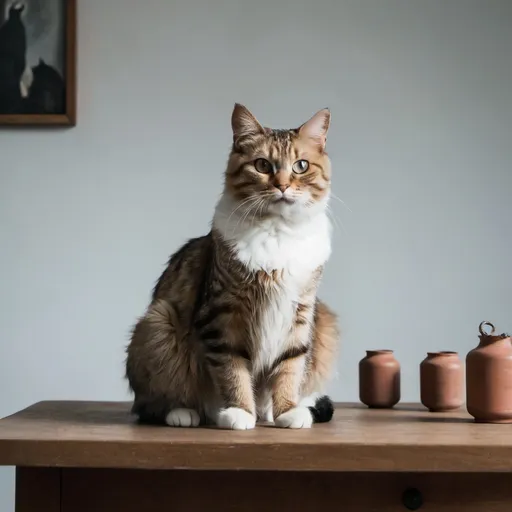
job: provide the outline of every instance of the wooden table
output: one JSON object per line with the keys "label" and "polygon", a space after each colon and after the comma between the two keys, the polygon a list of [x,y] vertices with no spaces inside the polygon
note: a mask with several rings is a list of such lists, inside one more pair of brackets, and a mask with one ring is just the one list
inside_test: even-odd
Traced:
{"label": "wooden table", "polygon": [[338,405],[333,422],[306,430],[281,430],[261,425],[252,431],[239,432],[210,429],[176,429],[135,425],[127,403],[68,402],[41,402],[0,422],[0,465],[17,466],[16,512],[73,512],[252,511],[269,512],[338,510],[348,512],[396,511],[417,510],[451,512],[499,512],[512,509],[512,425],[475,424],[464,410],[447,414],[432,414],[415,405],[404,405],[391,410],[369,410],[360,405]]}

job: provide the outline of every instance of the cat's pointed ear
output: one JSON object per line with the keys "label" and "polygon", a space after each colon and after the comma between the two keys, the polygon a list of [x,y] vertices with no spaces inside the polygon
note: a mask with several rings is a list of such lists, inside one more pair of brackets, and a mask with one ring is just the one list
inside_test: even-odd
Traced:
{"label": "cat's pointed ear", "polygon": [[328,108],[324,108],[318,112],[299,128],[298,131],[300,136],[311,140],[322,147],[322,149],[325,148],[327,138],[327,134],[330,124],[331,115]]}
{"label": "cat's pointed ear", "polygon": [[231,120],[233,135],[233,139],[235,143],[240,137],[252,134],[261,133],[265,133],[264,129],[251,112],[243,105],[236,103],[233,111]]}

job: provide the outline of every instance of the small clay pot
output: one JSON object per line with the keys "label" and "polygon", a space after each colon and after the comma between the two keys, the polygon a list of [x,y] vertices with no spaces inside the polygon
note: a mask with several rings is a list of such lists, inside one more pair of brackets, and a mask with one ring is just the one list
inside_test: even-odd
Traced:
{"label": "small clay pot", "polygon": [[366,356],[359,362],[359,392],[361,402],[371,408],[391,408],[399,402],[400,398],[400,366],[398,362],[395,358],[392,350],[368,350]]}
{"label": "small clay pot", "polygon": [[462,406],[464,398],[463,393],[463,369],[462,364],[456,352],[442,351],[444,352],[428,353],[426,358],[420,363],[420,383],[421,403],[432,412],[444,412],[458,409]]}
{"label": "small clay pot", "polygon": [[[466,359],[466,395],[467,409],[477,422],[490,423],[512,423],[512,340],[508,334],[495,335],[495,328],[490,322],[482,322],[479,327],[480,341],[479,345],[468,353]],[[492,330],[488,334],[483,330],[485,325]]]}

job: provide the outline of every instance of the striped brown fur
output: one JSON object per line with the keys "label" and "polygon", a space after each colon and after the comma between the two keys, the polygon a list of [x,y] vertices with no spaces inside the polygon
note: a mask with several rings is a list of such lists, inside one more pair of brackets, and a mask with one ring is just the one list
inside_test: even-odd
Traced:
{"label": "striped brown fur", "polygon": [[[297,301],[293,303],[293,323],[285,339],[278,340],[280,348],[271,362],[261,357],[261,341],[258,337],[258,330],[269,302],[279,295],[285,283],[286,268],[254,270],[242,261],[236,248],[214,224],[208,235],[190,240],[173,255],[155,286],[151,301],[145,313],[135,325],[127,351],[126,374],[135,396],[133,410],[143,421],[164,423],[169,412],[176,409],[196,410],[202,423],[215,423],[220,411],[230,408],[242,409],[255,418],[265,406],[263,395],[270,399],[274,419],[297,406],[302,396],[319,391],[330,374],[338,337],[338,330],[334,313],[316,297],[323,268],[322,264],[305,279]],[[299,193],[307,188],[310,202],[320,201],[328,192],[330,185],[330,163],[324,150],[325,141],[305,140],[300,130],[273,130],[262,128],[244,107],[236,106],[233,116],[234,141],[225,176],[225,194],[240,204],[259,195],[264,198],[276,187],[290,187]],[[276,165],[272,175],[254,173],[254,155],[262,155]],[[296,160],[307,157],[310,163],[308,172],[298,175],[278,170],[290,167]],[[274,214],[269,206],[263,205],[260,212],[254,214],[254,223]],[[252,131],[246,127],[252,123]]]}

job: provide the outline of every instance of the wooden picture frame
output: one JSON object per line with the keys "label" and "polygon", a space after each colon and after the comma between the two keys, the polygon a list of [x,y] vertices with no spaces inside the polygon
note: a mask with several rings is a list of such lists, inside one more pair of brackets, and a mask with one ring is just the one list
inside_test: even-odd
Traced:
{"label": "wooden picture frame", "polygon": [[[25,67],[30,78],[26,81],[32,85],[28,86],[20,81],[21,100],[14,96],[15,100],[11,102],[12,95],[4,94],[4,102],[2,106],[2,67],[2,41],[4,41],[4,50],[7,45],[3,39],[0,26],[0,126],[52,126],[71,127],[76,125],[76,84],[77,4],[75,0],[0,0],[0,8],[4,8],[6,13],[3,26],[10,22],[19,24],[26,7],[29,14],[31,2],[39,6],[49,2],[53,4],[62,3],[57,7],[61,9],[61,29],[56,38],[61,38],[58,44],[64,45],[60,50],[62,74],[55,75],[56,68],[50,71],[61,80],[57,88],[53,87],[56,83],[49,80],[36,82],[36,78],[42,74],[39,70],[48,71],[47,63],[40,57],[39,63],[29,62],[28,56],[30,45],[25,27],[26,62]],[[19,106],[21,112],[13,112],[14,105]],[[3,13],[0,13],[0,24],[2,21]],[[8,92],[16,91],[11,86]],[[8,81],[12,86],[11,74]],[[47,79],[49,75],[45,73],[43,78]],[[8,34],[12,38],[12,29]],[[46,90],[40,84],[47,85]],[[8,82],[4,80],[4,86]],[[36,83],[40,86],[35,88]]]}

